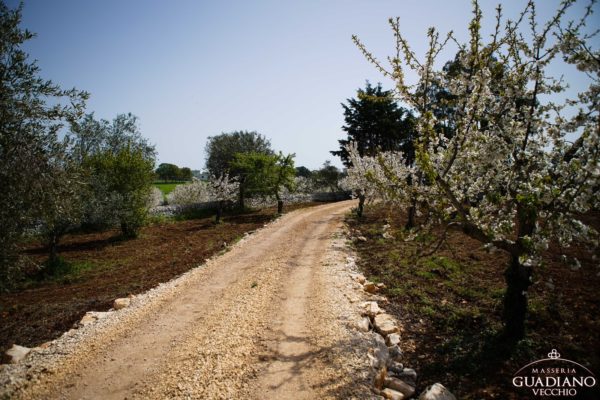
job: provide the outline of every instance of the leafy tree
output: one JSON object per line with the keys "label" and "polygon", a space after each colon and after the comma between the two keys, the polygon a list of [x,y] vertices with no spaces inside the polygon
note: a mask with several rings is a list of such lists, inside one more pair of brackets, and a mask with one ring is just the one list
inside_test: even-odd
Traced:
{"label": "leafy tree", "polygon": [[309,169],[304,166],[300,166],[295,168],[296,172],[296,176],[299,177],[310,178],[312,174],[312,173]]}
{"label": "leafy tree", "polygon": [[259,153],[238,153],[232,165],[234,169],[238,172],[241,178],[240,185],[245,185],[244,192],[252,196],[262,196],[264,197],[273,196],[277,199],[278,205],[278,213],[282,213],[283,209],[283,201],[281,195],[282,188],[285,188],[291,191],[294,187],[294,182],[295,172],[293,159],[295,155],[292,154],[285,156],[281,153],[277,155],[271,155]]}
{"label": "leafy tree", "polygon": [[80,223],[83,214],[84,186],[81,176],[79,165],[72,160],[71,155],[65,152],[51,161],[51,170],[47,177],[47,189],[44,194],[43,202],[44,206],[40,216],[42,236],[46,239],[49,251],[49,259],[47,264],[50,273],[54,273],[53,269],[59,265],[58,250],[60,239],[71,229]]}
{"label": "leafy tree", "polygon": [[[417,60],[401,33],[398,19],[390,20],[400,53],[391,60],[391,68],[384,67],[355,36],[355,41],[365,56],[387,76],[395,80],[401,99],[418,112],[419,141],[416,145],[416,161],[414,166],[407,165],[401,153],[388,152],[377,157],[361,157],[357,150],[350,156],[367,166],[366,177],[372,188],[406,206],[412,192],[424,205],[428,223],[423,226],[424,230],[438,224],[460,227],[466,234],[490,247],[504,250],[511,258],[505,272],[506,288],[503,314],[507,338],[518,340],[524,336],[528,289],[533,281],[532,274],[540,264],[540,255],[554,239],[564,248],[575,240],[597,248],[598,233],[581,219],[581,215],[599,204],[600,174],[600,140],[598,98],[600,83],[600,52],[589,47],[589,41],[595,34],[584,34],[585,22],[591,11],[591,5],[581,20],[564,23],[564,13],[575,1],[563,1],[550,21],[540,24],[536,16],[536,4],[530,0],[516,21],[504,21],[499,5],[494,32],[485,45],[481,32],[482,14],[475,0],[469,43],[461,44],[451,34],[443,41],[433,27],[429,32],[430,46],[424,61]],[[573,64],[591,80],[590,89],[578,94],[576,99],[559,102],[554,95],[564,90],[563,82],[549,77],[548,66],[560,55],[565,62]],[[449,137],[435,128],[438,122],[438,103],[427,100],[428,82],[439,81],[454,97],[453,134]],[[452,71],[435,69],[436,56],[448,43],[458,43],[460,69]],[[403,78],[408,67],[420,77],[419,91],[407,85]],[[425,178],[408,187],[406,177],[419,173]],[[492,70],[497,59],[507,73],[497,74]],[[568,140],[567,135],[579,136],[574,142]],[[573,104],[577,112],[568,116]],[[524,24],[530,25],[527,33]]]}
{"label": "leafy tree", "polygon": [[230,133],[223,133],[217,136],[209,137],[206,146],[206,167],[209,172],[216,176],[230,172],[232,163],[237,153],[250,153],[273,154],[270,143],[264,136],[256,132],[240,131],[235,131]]}
{"label": "leafy tree", "polygon": [[190,168],[186,167],[182,167],[179,171],[179,175],[178,175],[180,180],[188,181],[192,179],[192,172]]}
{"label": "leafy tree", "polygon": [[245,192],[244,194],[245,185],[239,171],[231,167],[238,153],[255,153],[269,155],[273,154],[269,140],[256,132],[239,131],[228,133],[223,133],[213,137],[209,137],[205,148],[206,156],[206,168],[211,175],[217,176],[221,176],[225,174],[240,181],[239,203],[240,207],[244,206]]}
{"label": "leafy tree", "polygon": [[148,209],[147,204],[153,178],[154,159],[148,159],[142,148],[128,145],[119,149],[115,152],[108,149],[94,155],[88,159],[86,165],[99,180],[102,191],[107,201],[111,205],[120,224],[121,230],[124,237],[136,237],[140,227],[144,224]]}
{"label": "leafy tree", "polygon": [[407,154],[413,154],[413,142],[415,138],[414,119],[411,113],[398,105],[391,92],[383,90],[380,83],[375,88],[367,81],[365,89],[358,89],[356,99],[347,99],[348,105],[342,104],[344,109],[345,123],[343,129],[347,134],[347,138],[338,141],[340,145],[340,150],[330,152],[334,155],[339,156],[346,167],[351,166],[346,147],[350,142],[355,142],[360,155],[374,155],[381,151],[397,151],[402,150]]}
{"label": "leafy tree", "polygon": [[155,172],[159,180],[168,181],[172,181],[179,180],[181,172],[179,167],[173,164],[167,163],[161,163],[158,167]]}
{"label": "leafy tree", "polygon": [[326,188],[333,192],[339,190],[338,181],[345,175],[337,167],[331,164],[331,161],[327,160],[319,170],[313,171],[312,178],[315,182],[315,186],[319,188]]}
{"label": "leafy tree", "polygon": [[27,228],[40,218],[46,204],[48,189],[52,186],[53,160],[64,151],[64,143],[58,140],[58,134],[65,122],[78,118],[83,111],[87,94],[74,89],[64,90],[50,81],[42,79],[39,75],[39,68],[35,62],[28,59],[28,55],[22,50],[22,45],[34,36],[31,32],[19,28],[21,17],[22,5],[13,10],[9,9],[4,2],[0,2],[0,184],[2,191],[0,198],[0,289],[8,287],[19,275],[19,259],[17,245]]}
{"label": "leafy tree", "polygon": [[178,180],[183,181],[188,181],[192,179],[192,172],[190,168],[186,167],[181,168],[176,165],[168,163],[161,163],[158,167],[155,172],[156,175],[159,180],[168,181],[174,181]]}
{"label": "leafy tree", "polygon": [[117,152],[126,147],[133,149],[139,149],[146,159],[154,159],[156,155],[155,147],[149,143],[147,139],[143,137],[138,127],[138,118],[134,115],[130,113],[124,114],[119,114],[111,121],[103,119],[96,120],[93,113],[88,113],[81,119],[71,121],[70,132],[70,137],[72,141],[72,150],[76,160],[82,162],[88,157],[98,153],[106,151]]}
{"label": "leafy tree", "polygon": [[[122,197],[118,192],[110,189],[110,181],[114,178],[107,176],[108,172],[99,173],[96,163],[98,158],[102,158],[110,154],[115,155],[122,151],[139,154],[150,164],[154,165],[155,155],[155,150],[141,134],[137,125],[137,117],[129,113],[117,115],[112,121],[95,119],[93,114],[88,114],[79,120],[72,121],[70,130],[71,150],[74,159],[79,163],[81,176],[85,184],[83,190],[83,209],[82,222],[85,226],[96,228],[110,226],[115,223],[121,224],[122,209],[124,205]],[[124,174],[118,178],[124,181],[128,179],[135,180],[139,171],[122,169],[117,172]],[[127,204],[134,206],[133,201]],[[131,214],[136,214],[132,209]],[[130,179],[127,174],[131,174]]]}
{"label": "leafy tree", "polygon": [[283,213],[283,201],[281,197],[281,190],[284,188],[292,192],[295,188],[295,171],[293,158],[295,157],[295,154],[290,154],[286,156],[279,152],[273,173],[272,186],[272,191],[276,198],[278,203],[278,214]]}

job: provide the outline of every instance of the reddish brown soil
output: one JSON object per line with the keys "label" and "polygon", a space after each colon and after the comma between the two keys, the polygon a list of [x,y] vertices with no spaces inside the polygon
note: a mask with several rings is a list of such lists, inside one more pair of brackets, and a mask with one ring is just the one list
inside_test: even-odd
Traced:
{"label": "reddish brown soil", "polygon": [[[143,228],[138,238],[130,240],[118,240],[119,231],[69,235],[62,242],[59,255],[70,263],[92,266],[80,272],[38,282],[29,282],[28,287],[18,291],[0,294],[0,349],[2,353],[14,343],[30,347],[58,337],[90,310],[104,311],[112,307],[113,299],[143,292],[161,283],[169,280],[203,263],[205,259],[225,249],[227,243],[232,243],[245,233],[261,227],[274,218],[274,208],[235,216],[226,216],[222,224],[215,225],[212,218],[167,222]],[[35,243],[27,246],[25,253],[35,261],[42,262],[48,255],[43,246]],[[308,205],[286,206],[287,211]]]}
{"label": "reddish brown soil", "polygon": [[[409,255],[421,244],[404,242],[399,236],[405,221],[395,210],[378,206],[368,210],[361,222],[352,217],[347,220],[355,235],[367,237],[366,242],[356,241],[356,247],[360,257],[359,265],[370,279],[387,283],[386,296],[392,301],[388,308],[404,323],[403,346],[406,365],[413,367],[419,372],[419,390],[435,382],[443,382],[461,399],[529,399],[530,394],[516,392],[511,383],[512,376],[520,368],[532,361],[543,358],[552,349],[557,349],[563,358],[576,361],[590,368],[596,375],[600,376],[600,278],[598,261],[592,260],[594,249],[589,251],[576,244],[566,253],[578,257],[582,268],[575,270],[560,262],[560,252],[555,246],[544,256],[545,265],[535,271],[534,284],[529,291],[530,312],[527,323],[528,337],[512,348],[502,341],[502,298],[505,287],[503,273],[508,261],[507,255],[500,252],[491,254],[482,249],[481,244],[459,231],[449,231],[447,243],[434,256],[417,261]],[[386,240],[382,239],[382,226],[385,220],[391,224],[394,239]],[[596,229],[600,229],[600,212],[589,214],[586,218]]]}

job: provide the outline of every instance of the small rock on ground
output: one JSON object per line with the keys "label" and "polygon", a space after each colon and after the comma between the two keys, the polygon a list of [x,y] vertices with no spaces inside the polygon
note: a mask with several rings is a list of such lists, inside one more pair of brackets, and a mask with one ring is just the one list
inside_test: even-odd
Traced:
{"label": "small rock on ground", "polygon": [[362,332],[368,332],[370,327],[370,322],[369,318],[365,317],[361,318],[360,318],[356,324],[357,329]]}
{"label": "small rock on ground", "polygon": [[392,333],[386,337],[386,342],[388,346],[400,345],[399,344],[401,339],[399,334],[397,333]]}
{"label": "small rock on ground", "polygon": [[366,281],[363,285],[363,289],[367,292],[372,294],[376,293],[379,290],[374,282]]}
{"label": "small rock on ground", "polygon": [[371,301],[369,301],[362,304],[363,311],[363,315],[366,315],[370,317],[373,317],[383,312],[383,310],[378,306],[377,302]]}
{"label": "small rock on ground", "polygon": [[446,388],[440,383],[435,383],[427,388],[419,397],[419,400],[456,400],[456,397]]}
{"label": "small rock on ground", "polygon": [[23,359],[30,353],[31,349],[26,347],[14,344],[11,348],[5,352],[5,359],[8,363],[13,364],[17,363]]}
{"label": "small rock on ground", "polygon": [[389,388],[386,388],[381,392],[383,395],[385,399],[392,400],[403,400],[407,398],[404,394],[401,393]]}
{"label": "small rock on ground", "polygon": [[398,332],[398,328],[392,316],[388,314],[380,314],[375,316],[374,321],[374,325],[378,332],[385,336],[394,333]]}
{"label": "small rock on ground", "polygon": [[415,392],[415,388],[403,381],[397,378],[390,377],[385,379],[384,386],[399,392],[403,394],[406,398],[410,398]]}
{"label": "small rock on ground", "polygon": [[130,304],[130,298],[119,298],[114,300],[113,307],[115,310],[119,310],[128,307]]}

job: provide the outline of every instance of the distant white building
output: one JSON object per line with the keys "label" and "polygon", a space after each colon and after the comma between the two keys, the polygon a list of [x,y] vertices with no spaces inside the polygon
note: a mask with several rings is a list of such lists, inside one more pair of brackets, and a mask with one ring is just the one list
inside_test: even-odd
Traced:
{"label": "distant white building", "polygon": [[210,175],[208,171],[204,170],[200,171],[201,170],[193,170],[192,173],[194,178],[195,178],[201,181],[208,181]]}

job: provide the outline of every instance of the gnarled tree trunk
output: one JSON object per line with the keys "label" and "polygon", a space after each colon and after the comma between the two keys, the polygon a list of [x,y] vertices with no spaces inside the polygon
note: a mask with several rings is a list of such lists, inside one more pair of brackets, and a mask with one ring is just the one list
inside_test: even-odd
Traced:
{"label": "gnarled tree trunk", "polygon": [[358,193],[359,205],[358,203],[357,213],[358,217],[362,217],[364,210],[364,206],[366,198],[366,196],[361,192]]}
{"label": "gnarled tree trunk", "polygon": [[215,218],[215,223],[218,224],[219,224],[222,216],[223,206],[223,201],[218,201],[217,208],[217,212]]}
{"label": "gnarled tree trunk", "polygon": [[527,265],[523,265],[522,259],[525,258],[531,249],[527,239],[531,237],[535,232],[535,222],[537,218],[537,211],[535,207],[525,202],[518,204],[517,208],[518,228],[518,238],[516,242],[516,250],[512,252],[511,256],[510,263],[504,274],[507,287],[504,299],[504,308],[503,317],[505,324],[505,333],[508,338],[516,341],[525,337],[525,323],[527,314],[528,304],[527,291],[532,282],[532,267]]}
{"label": "gnarled tree trunk", "polygon": [[521,264],[518,256],[512,254],[510,263],[504,274],[507,286],[504,298],[504,304],[503,317],[505,324],[505,333],[507,337],[515,340],[519,340],[525,336],[525,323],[528,306],[527,290],[531,284],[532,268]]}

